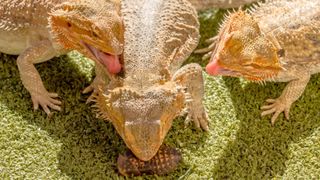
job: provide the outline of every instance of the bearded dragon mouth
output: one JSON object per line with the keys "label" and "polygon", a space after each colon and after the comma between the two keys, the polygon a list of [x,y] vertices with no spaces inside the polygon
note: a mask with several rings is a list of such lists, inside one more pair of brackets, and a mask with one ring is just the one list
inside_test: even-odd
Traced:
{"label": "bearded dragon mouth", "polygon": [[236,77],[241,75],[241,74],[235,71],[231,71],[233,70],[226,69],[222,67],[218,64],[218,60],[215,58],[213,58],[206,67],[206,72],[210,75],[216,76],[220,75],[231,76]]}
{"label": "bearded dragon mouth", "polygon": [[247,70],[246,72],[245,69],[242,73],[234,70],[226,69],[222,67],[218,64],[218,60],[215,58],[213,58],[206,67],[206,71],[209,75],[216,76],[220,75],[224,76],[239,77],[243,77],[248,80],[257,82],[266,80],[267,79],[272,79],[275,75],[276,74],[270,72],[259,70],[262,72],[256,73],[258,72],[254,72]]}
{"label": "bearded dragon mouth", "polygon": [[116,74],[120,72],[122,68],[122,66],[120,62],[119,56],[117,55],[113,55],[102,51],[82,41],[83,42],[81,42],[84,46],[95,58],[97,60],[107,68],[108,72],[112,74]]}

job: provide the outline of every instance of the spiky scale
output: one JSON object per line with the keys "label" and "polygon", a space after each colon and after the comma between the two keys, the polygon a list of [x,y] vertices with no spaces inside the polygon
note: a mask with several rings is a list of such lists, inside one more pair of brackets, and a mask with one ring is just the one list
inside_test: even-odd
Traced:
{"label": "spiky scale", "polygon": [[133,153],[131,151],[127,151],[124,155],[119,155],[117,162],[117,166],[118,170],[122,175],[127,176],[138,176],[144,174],[151,174],[164,175],[169,173],[175,170],[179,164],[179,163],[182,159],[181,153],[175,149],[165,145],[163,145],[152,159],[148,161],[142,161],[135,157]]}

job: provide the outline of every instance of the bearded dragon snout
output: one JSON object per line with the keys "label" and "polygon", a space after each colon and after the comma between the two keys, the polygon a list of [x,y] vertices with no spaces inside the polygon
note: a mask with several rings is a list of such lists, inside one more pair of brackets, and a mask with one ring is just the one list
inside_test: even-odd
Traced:
{"label": "bearded dragon snout", "polygon": [[160,147],[155,150],[146,150],[139,152],[138,153],[133,151],[136,157],[143,161],[148,161],[154,157],[158,151],[158,149],[160,148]]}
{"label": "bearded dragon snout", "polygon": [[213,58],[209,64],[207,64],[206,68],[206,72],[210,75],[216,76],[220,75],[231,76],[239,76],[240,74],[239,72],[232,70],[226,69],[222,67],[218,64],[218,60],[217,58]]}
{"label": "bearded dragon snout", "polygon": [[160,122],[158,119],[157,121],[145,122],[146,121],[136,122],[126,123],[125,126],[125,136],[124,140],[133,153],[141,160],[145,161],[149,160],[156,154],[159,149],[161,145],[163,140],[163,136],[161,136],[161,129]]}
{"label": "bearded dragon snout", "polygon": [[211,63],[207,64],[206,68],[206,72],[210,75],[221,75],[226,73],[227,72],[229,71],[221,67],[218,63],[218,59],[214,57],[213,57],[210,62]]}
{"label": "bearded dragon snout", "polygon": [[209,64],[207,64],[206,68],[206,72],[211,75],[218,75],[219,67],[216,59],[213,58]]}

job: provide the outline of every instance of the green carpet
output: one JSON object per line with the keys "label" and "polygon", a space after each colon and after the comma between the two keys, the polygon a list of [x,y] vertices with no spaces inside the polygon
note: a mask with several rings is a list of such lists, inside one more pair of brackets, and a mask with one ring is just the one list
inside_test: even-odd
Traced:
{"label": "green carpet", "polygon": [[[265,86],[258,85],[241,79],[225,77],[206,77],[206,95],[205,104],[208,110],[210,118],[210,130],[207,134],[194,128],[192,123],[185,129],[182,117],[176,120],[166,139],[166,143],[179,149],[183,156],[183,161],[177,170],[165,177],[145,176],[135,179],[154,179],[158,178],[175,179],[207,179],[211,176],[215,179],[316,179],[320,179],[320,74],[312,77],[303,95],[293,106],[291,112],[291,121],[285,121],[282,114],[274,127],[270,127],[270,117],[261,118],[259,107],[263,104],[265,99],[279,96],[286,83],[269,83]],[[58,93],[63,101],[62,112],[56,112],[49,120],[44,112],[40,111],[33,112],[31,99],[20,80],[14,56],[0,55],[0,179],[123,179],[116,173],[116,158],[127,149],[124,144],[110,124],[96,118],[91,109],[85,102],[87,95],[82,95],[81,90],[90,83],[93,77],[92,64],[76,53],[72,53],[36,66],[39,71],[47,89]],[[217,24],[224,11],[216,11],[212,10],[201,14],[202,29],[202,41],[216,33]],[[188,62],[200,62],[200,56],[192,56]],[[203,66],[207,62],[201,62]]]}

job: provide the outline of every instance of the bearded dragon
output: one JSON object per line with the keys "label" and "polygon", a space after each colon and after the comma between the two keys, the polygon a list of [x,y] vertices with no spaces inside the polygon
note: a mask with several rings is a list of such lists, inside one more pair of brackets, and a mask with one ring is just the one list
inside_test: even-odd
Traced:
{"label": "bearded dragon", "polygon": [[[22,0],[0,0],[0,52],[15,55],[19,55],[17,59],[17,64],[24,87],[29,91],[33,103],[34,109],[38,109],[39,105],[43,108],[46,113],[50,115],[50,108],[56,110],[60,110],[60,101],[56,99],[59,95],[47,91],[43,84],[34,64],[44,62],[56,56],[67,53],[72,50],[76,50],[95,61],[102,66],[110,77],[121,70],[121,66],[117,55],[121,54],[123,49],[123,27],[120,15],[120,4],[119,0],[95,0],[94,2],[90,0],[40,0],[36,1]],[[100,80],[98,71],[97,77],[91,85],[83,92],[88,92],[92,90],[94,85]]]}
{"label": "bearded dragon", "polygon": [[197,46],[199,39],[199,25],[197,12],[187,0],[122,0],[121,13],[123,18],[125,27],[124,36],[125,41],[124,46],[124,52],[122,57],[123,65],[123,76],[119,75],[107,84],[101,84],[98,92],[94,99],[94,106],[98,112],[98,117],[111,122],[128,147],[140,160],[147,161],[151,159],[157,152],[172,124],[172,121],[187,110],[188,111],[187,122],[192,119],[197,127],[208,130],[208,123],[206,111],[202,103],[204,91],[202,69],[197,63],[189,64],[181,68],[180,67],[185,60]]}
{"label": "bearded dragon", "polygon": [[261,107],[263,108],[262,116],[273,114],[271,121],[273,125],[280,113],[284,112],[286,119],[289,119],[289,111],[292,104],[302,95],[311,75],[320,72],[320,1],[298,0],[276,0],[260,3],[246,12],[241,10],[230,14],[225,20],[220,29],[218,36],[208,40],[214,43],[207,48],[197,52],[201,52],[210,51],[205,57],[211,57],[210,63],[206,67],[207,74],[216,75],[243,77],[249,80],[256,82],[274,81],[275,82],[289,82],[279,98],[265,100],[269,104]]}

